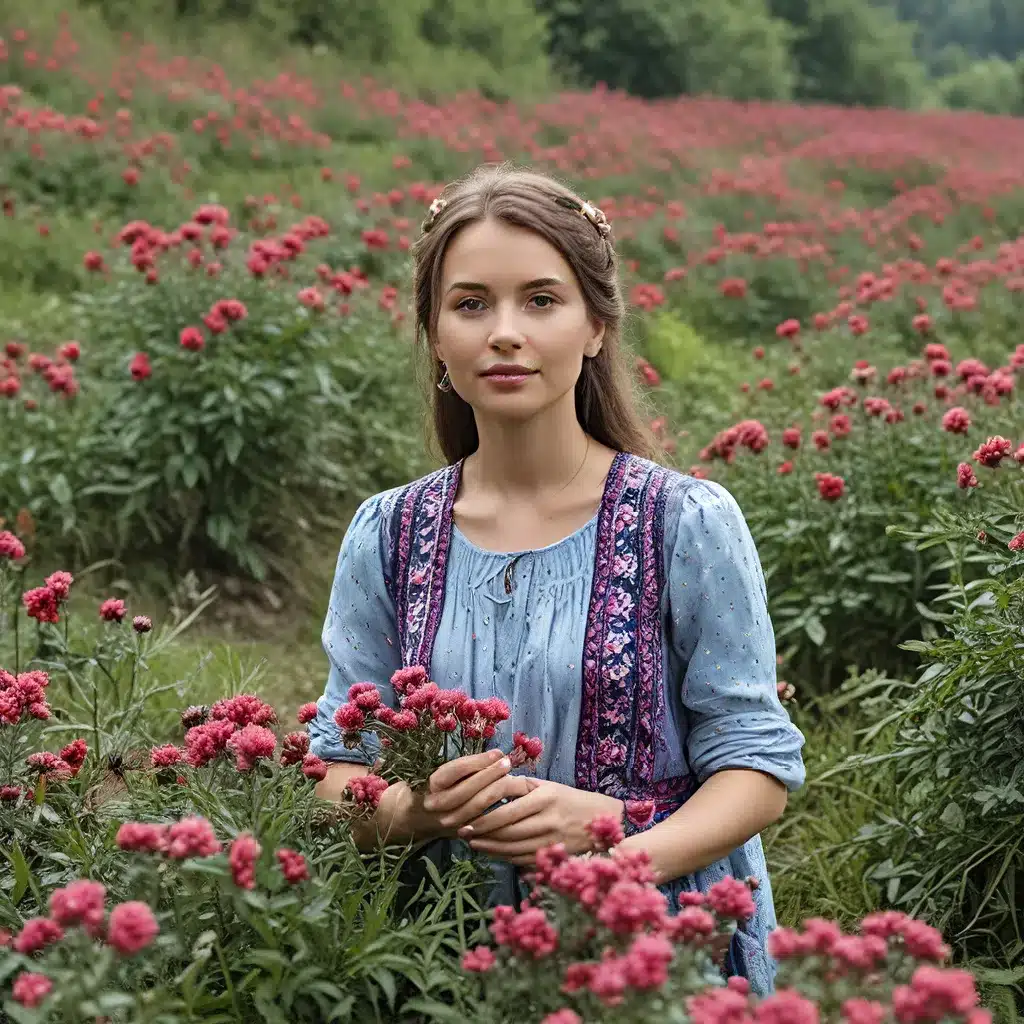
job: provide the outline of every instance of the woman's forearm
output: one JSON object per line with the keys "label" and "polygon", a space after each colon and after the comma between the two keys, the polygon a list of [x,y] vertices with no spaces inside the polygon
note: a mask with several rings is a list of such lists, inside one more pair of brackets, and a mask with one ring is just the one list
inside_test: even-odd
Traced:
{"label": "woman's forearm", "polygon": [[620,844],[619,850],[646,850],[660,882],[691,874],[723,858],[780,817],[785,808],[788,794],[784,785],[773,777],[759,771],[744,769],[725,769],[712,776],[670,817],[649,829],[629,837]]}
{"label": "woman's forearm", "polygon": [[[377,811],[370,820],[351,823],[351,834],[358,849],[362,852],[369,852],[383,845],[405,845],[413,836],[406,825],[408,802],[405,783],[393,783],[385,792]],[[317,784],[315,792],[318,797],[335,803],[339,802],[349,781],[353,778],[368,774],[369,769],[364,765],[345,762],[334,762],[329,765],[327,776]]]}

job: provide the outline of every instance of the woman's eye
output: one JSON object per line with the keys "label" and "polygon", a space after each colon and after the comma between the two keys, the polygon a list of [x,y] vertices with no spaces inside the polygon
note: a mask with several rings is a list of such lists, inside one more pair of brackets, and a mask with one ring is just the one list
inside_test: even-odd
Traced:
{"label": "woman's eye", "polygon": [[[533,297],[534,301],[546,300],[549,304],[553,304],[555,300],[551,295],[537,295]],[[549,306],[542,306],[539,308],[549,308]]]}
{"label": "woman's eye", "polygon": [[466,309],[471,312],[478,311],[474,309],[468,309],[466,303],[480,303],[483,301],[477,298],[469,297],[464,299],[457,305],[456,309]]}

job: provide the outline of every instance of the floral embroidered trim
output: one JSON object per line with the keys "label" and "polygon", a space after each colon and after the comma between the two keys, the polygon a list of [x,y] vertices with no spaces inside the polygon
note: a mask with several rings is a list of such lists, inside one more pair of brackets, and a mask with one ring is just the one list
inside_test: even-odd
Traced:
{"label": "floral embroidered trim", "polygon": [[594,575],[584,648],[582,697],[575,772],[576,786],[613,795],[627,802],[625,828],[631,833],[647,828],[679,806],[694,787],[690,774],[654,782],[656,745],[664,710],[662,595],[664,590],[663,531],[666,498],[677,480],[668,470],[644,459],[622,453],[613,463],[599,517]]}
{"label": "floral embroidered trim", "polygon": [[452,510],[462,468],[461,460],[412,483],[398,493],[387,519],[393,570],[388,584],[395,607],[403,662],[404,666],[421,665],[429,672],[431,656],[443,609],[444,584],[451,533]]}

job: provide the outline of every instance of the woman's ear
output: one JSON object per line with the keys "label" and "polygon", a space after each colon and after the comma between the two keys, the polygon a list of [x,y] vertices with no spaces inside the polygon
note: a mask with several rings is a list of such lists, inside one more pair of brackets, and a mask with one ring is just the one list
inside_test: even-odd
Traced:
{"label": "woman's ear", "polygon": [[591,320],[592,333],[586,344],[584,351],[584,355],[591,358],[595,357],[601,350],[606,329],[604,322]]}

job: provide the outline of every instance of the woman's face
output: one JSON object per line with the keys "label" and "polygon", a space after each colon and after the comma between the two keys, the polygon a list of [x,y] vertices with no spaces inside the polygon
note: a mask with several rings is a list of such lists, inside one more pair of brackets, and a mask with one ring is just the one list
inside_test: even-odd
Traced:
{"label": "woman's face", "polygon": [[[558,250],[538,234],[500,220],[488,219],[465,226],[449,243],[443,260],[435,352],[445,364],[454,389],[480,416],[526,420],[564,400],[572,402],[584,356],[595,357],[603,342],[604,324],[592,322],[573,271]],[[502,365],[522,367],[524,372],[492,373]]]}

